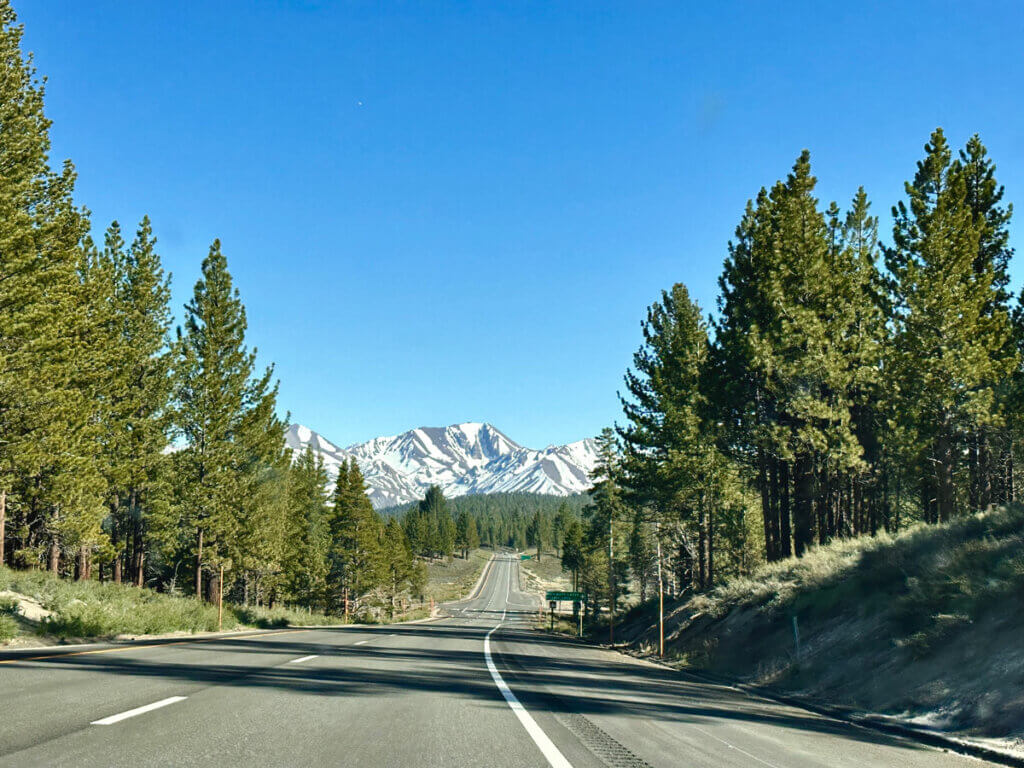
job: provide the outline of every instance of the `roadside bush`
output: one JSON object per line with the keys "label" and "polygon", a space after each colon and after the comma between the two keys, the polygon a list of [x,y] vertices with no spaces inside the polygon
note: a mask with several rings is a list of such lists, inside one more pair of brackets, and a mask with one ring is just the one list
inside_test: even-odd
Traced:
{"label": "roadside bush", "polygon": [[19,626],[17,619],[15,617],[17,613],[17,603],[9,599],[0,599],[0,642],[7,642],[18,634]]}

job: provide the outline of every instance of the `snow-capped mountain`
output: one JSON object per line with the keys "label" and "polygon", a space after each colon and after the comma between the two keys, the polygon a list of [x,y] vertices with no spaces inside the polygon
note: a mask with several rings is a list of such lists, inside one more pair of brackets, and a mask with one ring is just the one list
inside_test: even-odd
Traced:
{"label": "snow-capped mountain", "polygon": [[595,440],[589,438],[562,446],[550,446],[542,450],[529,449],[518,444],[489,424],[472,422],[443,427],[421,427],[396,436],[381,437],[342,449],[307,427],[292,424],[287,431],[287,445],[297,452],[310,446],[321,455],[331,476],[335,478],[340,462],[355,458],[366,479],[372,503],[379,508],[421,499],[431,484],[439,485],[446,496],[503,492],[527,492],[557,495],[569,495],[587,490],[591,484],[589,476],[597,460]]}

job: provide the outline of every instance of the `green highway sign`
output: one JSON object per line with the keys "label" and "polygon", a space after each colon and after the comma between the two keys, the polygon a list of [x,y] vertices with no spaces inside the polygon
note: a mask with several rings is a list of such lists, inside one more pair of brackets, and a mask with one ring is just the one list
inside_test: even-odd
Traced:
{"label": "green highway sign", "polygon": [[585,595],[580,592],[547,591],[545,599],[549,601],[564,601],[581,602],[585,601]]}
{"label": "green highway sign", "polygon": [[533,558],[533,556],[524,554],[522,555],[521,556],[521,560],[528,560]]}

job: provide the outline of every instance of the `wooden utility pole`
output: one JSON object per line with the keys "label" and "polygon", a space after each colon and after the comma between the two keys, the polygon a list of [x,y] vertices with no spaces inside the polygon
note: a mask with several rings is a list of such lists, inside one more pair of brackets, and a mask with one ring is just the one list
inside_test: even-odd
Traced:
{"label": "wooden utility pole", "polygon": [[655,522],[656,536],[658,583],[659,615],[658,621],[659,625],[659,657],[664,658],[664,595],[662,565],[662,556],[660,536],[660,522]]}
{"label": "wooden utility pole", "polygon": [[610,510],[609,515],[609,581],[609,644],[614,646],[614,621],[615,599],[614,565],[613,556],[613,518],[614,516]]}
{"label": "wooden utility pole", "polygon": [[218,631],[222,631],[223,627],[223,589],[224,567],[222,562],[219,569],[218,596]]}

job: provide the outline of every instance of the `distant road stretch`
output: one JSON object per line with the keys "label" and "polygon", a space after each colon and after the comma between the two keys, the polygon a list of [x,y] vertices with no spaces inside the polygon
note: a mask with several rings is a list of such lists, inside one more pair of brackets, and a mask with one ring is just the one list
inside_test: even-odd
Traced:
{"label": "distant road stretch", "polygon": [[452,618],[408,625],[281,631],[209,640],[188,640],[140,646],[95,646],[71,652],[0,653],[0,766],[409,766],[545,766],[585,768],[608,766],[827,768],[979,766],[983,763],[697,681],[652,664],[529,630],[539,605],[538,597],[519,591],[519,561],[500,554],[490,567],[476,597],[447,607]]}

